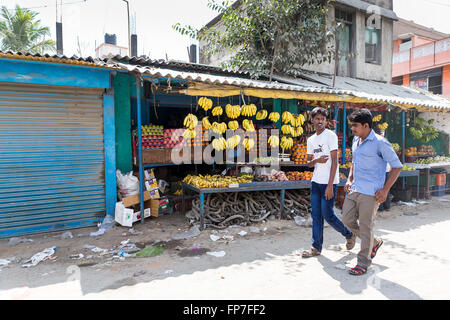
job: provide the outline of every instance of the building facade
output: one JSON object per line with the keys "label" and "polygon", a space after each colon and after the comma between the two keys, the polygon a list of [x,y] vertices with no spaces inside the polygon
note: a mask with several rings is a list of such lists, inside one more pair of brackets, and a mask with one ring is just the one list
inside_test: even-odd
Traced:
{"label": "building facade", "polygon": [[438,94],[450,99],[450,34],[446,34],[417,24],[413,22],[400,19],[394,24],[393,53],[393,83],[401,85],[411,86]]}
{"label": "building facade", "polygon": [[[393,22],[398,19],[396,15],[392,10],[392,1],[382,1],[336,0],[333,5],[328,11],[328,24],[335,20],[344,22],[344,28],[338,35],[340,56],[337,68],[337,75],[362,79],[379,81],[390,83],[392,71],[392,52]],[[231,57],[231,53],[224,51],[211,56],[205,55],[205,43],[200,41],[200,63],[209,65],[218,66]],[[334,74],[335,68],[335,61],[318,65],[301,66],[301,68],[310,71],[328,74]],[[219,15],[205,26],[208,27],[216,27],[219,31],[222,27]]]}

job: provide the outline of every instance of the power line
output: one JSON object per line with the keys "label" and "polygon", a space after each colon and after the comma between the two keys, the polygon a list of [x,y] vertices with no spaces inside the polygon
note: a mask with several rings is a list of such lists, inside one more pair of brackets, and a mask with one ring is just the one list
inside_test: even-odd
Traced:
{"label": "power line", "polygon": [[[44,8],[55,7],[58,5],[54,4],[56,5],[47,5],[32,7],[21,7],[21,9],[37,9]],[[80,3],[87,2],[87,0],[78,0],[80,1],[76,1],[63,3],[60,4],[61,6],[75,4]],[[15,11],[18,9],[14,8],[12,8],[7,10],[11,11]]]}

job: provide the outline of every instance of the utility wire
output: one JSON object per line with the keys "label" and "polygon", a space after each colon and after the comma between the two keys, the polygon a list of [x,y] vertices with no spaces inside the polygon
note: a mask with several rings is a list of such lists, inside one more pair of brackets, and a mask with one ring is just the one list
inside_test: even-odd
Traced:
{"label": "utility wire", "polygon": [[[56,7],[57,5],[55,4],[53,5],[47,5],[32,7],[21,7],[21,9],[37,9],[41,8]],[[87,0],[82,0],[78,1],[68,2],[60,4],[61,6],[75,4],[80,3],[87,2]],[[16,8],[11,8],[13,9],[7,9],[10,11],[16,11]]]}

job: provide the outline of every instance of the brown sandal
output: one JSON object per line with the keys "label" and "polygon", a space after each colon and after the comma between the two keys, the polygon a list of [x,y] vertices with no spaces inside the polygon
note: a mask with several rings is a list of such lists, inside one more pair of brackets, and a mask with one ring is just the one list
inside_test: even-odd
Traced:
{"label": "brown sandal", "polygon": [[356,235],[354,235],[349,239],[347,239],[346,245],[346,249],[348,250],[352,250],[354,248],[356,241]]}
{"label": "brown sandal", "polygon": [[308,258],[320,255],[321,254],[317,249],[313,248],[311,248],[311,249],[307,251],[303,251],[302,256],[302,258]]}

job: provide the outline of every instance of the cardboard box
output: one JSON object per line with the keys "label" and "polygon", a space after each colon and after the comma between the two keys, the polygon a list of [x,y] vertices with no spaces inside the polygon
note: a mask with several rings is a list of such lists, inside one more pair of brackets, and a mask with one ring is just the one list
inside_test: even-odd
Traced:
{"label": "cardboard box", "polygon": [[[133,223],[139,221],[140,221],[141,218],[140,211],[136,211],[138,212],[134,212],[133,219]],[[151,209],[150,208],[146,208],[145,210],[144,208],[144,218],[146,218],[150,217],[151,213]]]}
{"label": "cardboard box", "polygon": [[[140,203],[140,195],[139,193],[137,194],[123,198],[122,200],[124,207],[129,207]],[[145,191],[144,194],[144,201],[150,200],[151,198],[150,192],[149,191]]]}
{"label": "cardboard box", "polygon": [[[150,209],[151,215],[151,216],[156,217],[158,217],[159,209],[159,204],[160,200],[150,199],[144,202],[144,209]],[[140,211],[140,206],[138,203],[135,208],[136,208],[137,211]]]}

